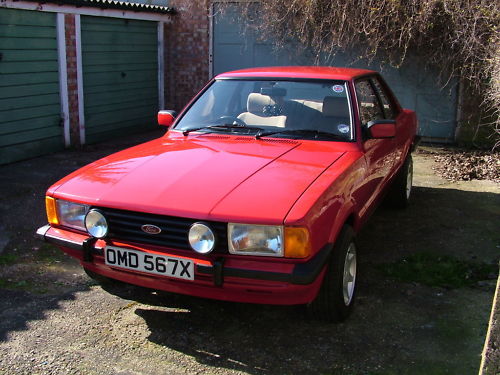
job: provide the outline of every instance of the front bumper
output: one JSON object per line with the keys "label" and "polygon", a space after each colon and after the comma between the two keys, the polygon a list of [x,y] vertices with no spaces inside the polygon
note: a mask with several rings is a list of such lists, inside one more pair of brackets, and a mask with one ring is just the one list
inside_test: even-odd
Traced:
{"label": "front bumper", "polygon": [[[107,266],[104,262],[104,249],[107,244],[112,244],[85,235],[46,225],[37,230],[37,235],[47,242],[57,245],[65,252],[81,261],[83,267],[101,275],[128,283],[149,288],[202,297],[241,302],[276,304],[301,304],[311,302],[315,297],[321,284],[325,267],[333,245],[324,246],[312,259],[301,263],[271,262],[267,259],[259,260],[250,260],[243,256],[224,256],[196,258],[191,258],[195,263],[195,281],[189,281],[119,269]],[[113,245],[138,249],[135,245],[112,243]],[[179,255],[169,251],[165,254]],[[147,248],[139,249],[148,252]]]}

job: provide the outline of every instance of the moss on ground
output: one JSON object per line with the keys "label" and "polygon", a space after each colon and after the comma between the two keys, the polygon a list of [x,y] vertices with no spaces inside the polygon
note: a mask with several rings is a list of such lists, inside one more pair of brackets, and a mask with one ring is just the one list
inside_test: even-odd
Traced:
{"label": "moss on ground", "polygon": [[382,264],[379,267],[385,275],[398,280],[406,282],[415,282],[426,285],[435,287],[456,288],[465,287],[474,285],[479,281],[490,279],[498,270],[497,265],[460,260],[455,257],[427,252],[418,252],[410,255],[394,263]]}

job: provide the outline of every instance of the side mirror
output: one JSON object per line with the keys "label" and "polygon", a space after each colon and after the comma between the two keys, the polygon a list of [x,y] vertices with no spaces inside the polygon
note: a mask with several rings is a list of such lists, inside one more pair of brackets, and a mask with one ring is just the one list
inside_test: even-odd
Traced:
{"label": "side mirror", "polygon": [[377,139],[394,138],[396,134],[396,126],[394,120],[378,120],[374,121],[370,121],[366,126],[368,138]]}
{"label": "side mirror", "polygon": [[163,126],[170,127],[173,123],[177,115],[178,114],[174,111],[170,110],[162,110],[158,112],[157,120],[158,118],[158,124]]}

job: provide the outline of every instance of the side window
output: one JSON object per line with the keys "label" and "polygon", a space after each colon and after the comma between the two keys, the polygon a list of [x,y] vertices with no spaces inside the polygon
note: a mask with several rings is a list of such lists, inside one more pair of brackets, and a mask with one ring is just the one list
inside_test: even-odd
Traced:
{"label": "side window", "polygon": [[379,95],[382,102],[383,108],[385,114],[385,118],[388,119],[394,119],[396,115],[396,111],[393,103],[389,100],[389,96],[384,88],[380,82],[378,78],[373,78],[372,81]]}
{"label": "side window", "polygon": [[361,119],[362,124],[366,124],[373,120],[379,120],[384,118],[384,114],[377,97],[371,85],[368,80],[357,81],[355,84],[359,107],[359,111]]}

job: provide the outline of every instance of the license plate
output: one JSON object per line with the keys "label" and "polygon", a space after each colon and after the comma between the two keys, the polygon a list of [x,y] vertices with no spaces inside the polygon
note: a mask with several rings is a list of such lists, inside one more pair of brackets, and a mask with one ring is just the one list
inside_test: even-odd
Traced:
{"label": "license plate", "polygon": [[148,253],[134,250],[120,248],[112,246],[106,246],[105,251],[105,264],[109,266],[148,273],[177,278],[189,280],[194,280],[194,262],[187,259]]}

